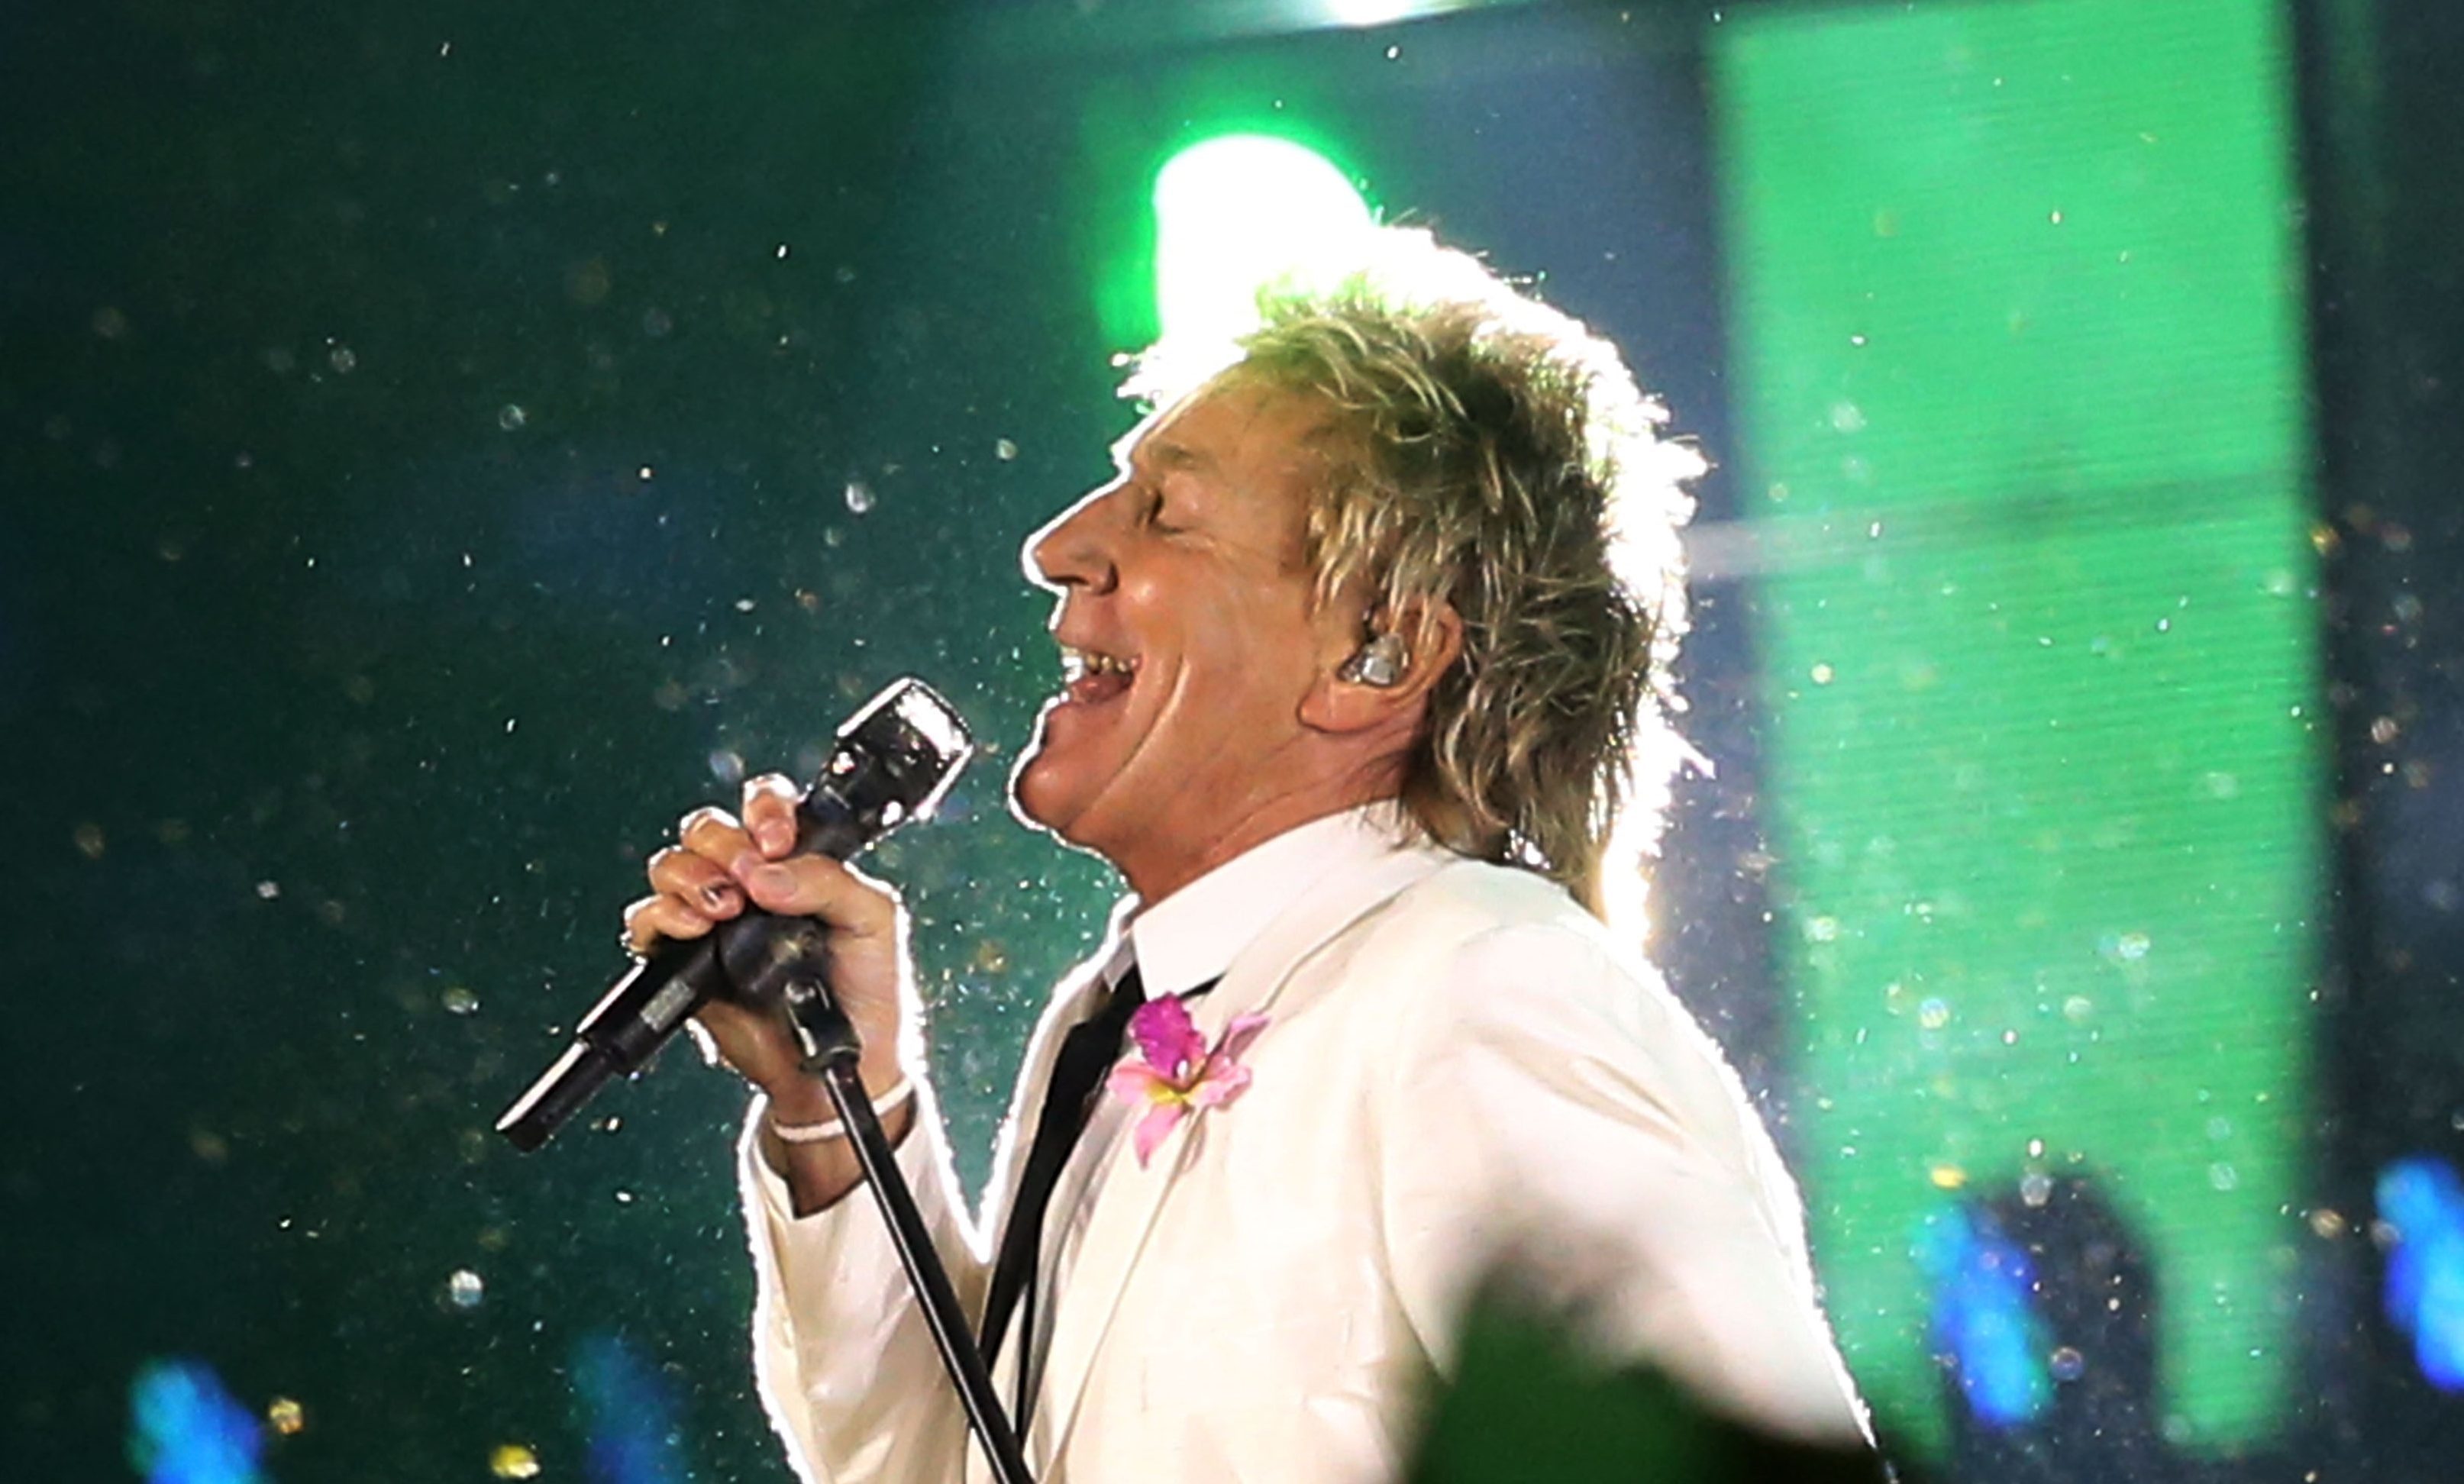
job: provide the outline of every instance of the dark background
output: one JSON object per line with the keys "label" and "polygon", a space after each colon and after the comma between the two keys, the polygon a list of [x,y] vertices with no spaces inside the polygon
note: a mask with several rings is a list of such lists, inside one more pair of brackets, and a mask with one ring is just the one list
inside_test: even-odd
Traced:
{"label": "dark background", "polygon": [[[1011,823],[1001,782],[1055,670],[1017,540],[1089,482],[1132,412],[1113,397],[1104,276],[1123,271],[1152,164],[1214,125],[1285,110],[1356,142],[1376,200],[1523,273],[1614,336],[1707,448],[1725,446],[1719,275],[1698,55],[1710,7],[1528,5],[1363,31],[1287,28],[1223,6],[1114,18],[1099,6],[345,6],[113,3],[0,11],[0,720],[13,962],[0,1140],[0,1217],[16,1289],[0,1340],[0,1472],[34,1479],[122,1473],[130,1379],[149,1357],[202,1357],[250,1408],[297,1397],[308,1426],[268,1454],[280,1480],[475,1477],[509,1441],[574,1478],[605,1406],[583,1373],[610,1340],[641,1362],[696,1477],[786,1477],[751,1393],[744,1327],[751,1288],[727,1166],[739,1093],[680,1051],[537,1158],[517,1158],[485,1129],[617,968],[616,915],[675,816],[762,769],[804,766],[851,703],[907,670],[944,687],[994,745],[936,823],[884,854],[909,894],[965,1173],[979,1181],[1019,1042],[1049,980],[1100,931],[1110,874]],[[2322,0],[2298,8],[2342,793],[2322,1154],[2341,1209],[2367,1211],[2370,1171],[2402,1153],[2464,1151],[2459,661],[2464,531],[2451,471],[2464,462],[2464,197],[2455,187],[2464,11]],[[1762,929],[1747,589],[1699,589],[1690,732],[1722,773],[1687,785],[1661,889],[1661,956],[1785,1126],[1786,1088]],[[2320,1412],[2249,1477],[2442,1478],[2459,1407],[2431,1390],[2374,1312],[2372,1254],[2357,1241],[2314,1329]],[[1718,472],[1701,488],[1708,521],[1733,508]],[[475,1308],[449,1300],[451,1273],[484,1279]]]}

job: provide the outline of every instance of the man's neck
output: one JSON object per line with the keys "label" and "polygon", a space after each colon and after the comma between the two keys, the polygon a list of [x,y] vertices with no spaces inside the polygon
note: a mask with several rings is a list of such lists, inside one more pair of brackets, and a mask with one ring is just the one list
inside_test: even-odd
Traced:
{"label": "man's neck", "polygon": [[1267,799],[1199,839],[1173,840],[1159,839],[1129,858],[1112,861],[1142,904],[1154,905],[1220,866],[1283,834],[1319,818],[1397,797],[1392,784],[1382,787],[1359,787],[1300,791]]}

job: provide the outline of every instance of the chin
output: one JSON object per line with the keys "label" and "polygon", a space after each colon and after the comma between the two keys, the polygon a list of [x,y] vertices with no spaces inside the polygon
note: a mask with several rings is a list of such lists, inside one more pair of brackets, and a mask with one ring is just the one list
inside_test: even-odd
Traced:
{"label": "chin", "polygon": [[1040,725],[1037,732],[1012,771],[1008,789],[1012,812],[1023,822],[1073,843],[1078,843],[1069,826],[1078,811],[1071,803],[1067,777],[1055,777],[1056,760],[1047,755],[1047,744]]}
{"label": "chin", "polygon": [[1013,814],[1023,821],[1034,827],[1060,832],[1047,794],[1030,775],[1038,759],[1030,753],[1014,769],[1009,785],[1009,797]]}
{"label": "chin", "polygon": [[1040,736],[1015,768],[1010,782],[1011,812],[1029,827],[1042,831],[1069,847],[1097,857],[1117,870],[1124,868],[1114,850],[1125,842],[1124,822],[1107,800],[1117,779],[1096,775],[1083,756],[1055,757],[1046,753]]}

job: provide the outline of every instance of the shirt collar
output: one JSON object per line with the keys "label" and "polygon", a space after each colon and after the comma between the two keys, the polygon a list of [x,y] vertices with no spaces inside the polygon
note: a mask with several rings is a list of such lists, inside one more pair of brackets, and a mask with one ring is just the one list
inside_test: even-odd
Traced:
{"label": "shirt collar", "polygon": [[1134,959],[1149,998],[1190,991],[1221,975],[1241,949],[1322,880],[1370,863],[1406,845],[1417,832],[1391,799],[1322,817],[1280,834],[1218,866],[1150,906],[1126,898],[1115,912],[1115,924],[1127,918],[1127,928],[1109,958],[1104,977],[1114,982]]}

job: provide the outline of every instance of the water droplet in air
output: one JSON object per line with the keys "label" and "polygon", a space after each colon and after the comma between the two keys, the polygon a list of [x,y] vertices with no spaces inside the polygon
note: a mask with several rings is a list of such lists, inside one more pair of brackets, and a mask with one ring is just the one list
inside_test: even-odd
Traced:
{"label": "water droplet in air", "polygon": [[484,1283],[479,1275],[470,1269],[459,1269],[451,1275],[446,1285],[447,1298],[453,1307],[466,1310],[476,1308],[484,1299]]}
{"label": "water droplet in air", "polygon": [[1002,438],[996,441],[995,447],[996,457],[1000,460],[1005,462],[1016,460],[1019,452],[1018,444],[1007,438]]}
{"label": "water droplet in air", "polygon": [[860,480],[849,480],[845,487],[844,495],[847,506],[851,513],[860,515],[867,513],[873,509],[876,503],[876,496],[869,485]]}
{"label": "water droplet in air", "polygon": [[348,374],[356,368],[357,360],[355,353],[346,345],[337,345],[329,354],[328,360],[333,369],[339,374]]}
{"label": "water droplet in air", "polygon": [[505,431],[515,431],[523,427],[527,421],[527,414],[524,408],[517,404],[508,403],[501,407],[497,415],[498,426]]}
{"label": "water droplet in air", "polygon": [[540,1472],[540,1466],[533,1451],[524,1445],[508,1443],[497,1446],[490,1453],[490,1471],[495,1478],[519,1480],[537,1477]]}
{"label": "water droplet in air", "polygon": [[2082,1354],[2075,1347],[2061,1346],[2053,1351],[2049,1359],[2052,1375],[2056,1381],[2065,1383],[2076,1381],[2084,1373],[2085,1364]]}
{"label": "water droplet in air", "polygon": [[454,985],[449,987],[442,993],[441,999],[444,1008],[452,1015],[466,1016],[475,1014],[479,1007],[479,1002],[475,993],[466,986]]}

